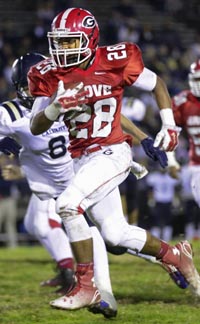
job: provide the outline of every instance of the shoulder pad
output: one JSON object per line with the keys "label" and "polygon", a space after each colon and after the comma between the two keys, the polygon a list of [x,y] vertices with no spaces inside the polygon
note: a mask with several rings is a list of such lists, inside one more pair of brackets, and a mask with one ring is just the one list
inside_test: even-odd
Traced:
{"label": "shoulder pad", "polygon": [[1,104],[1,106],[3,106],[7,111],[10,116],[11,120],[14,121],[23,117],[23,114],[19,105],[16,101],[12,100],[10,101],[6,101]]}

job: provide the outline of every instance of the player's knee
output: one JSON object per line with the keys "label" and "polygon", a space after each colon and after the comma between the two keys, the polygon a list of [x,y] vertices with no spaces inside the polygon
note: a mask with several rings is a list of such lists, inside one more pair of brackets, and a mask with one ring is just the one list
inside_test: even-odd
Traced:
{"label": "player's knee", "polygon": [[106,218],[101,227],[101,234],[103,237],[106,243],[111,246],[115,246],[119,245],[120,241],[121,241],[121,237],[122,233],[120,224],[117,222],[116,221],[113,225],[113,219],[111,223],[109,218]]}
{"label": "player's knee", "polygon": [[69,203],[63,204],[63,201],[58,199],[56,202],[56,211],[62,219],[68,219],[74,216],[77,216],[78,214],[82,214],[82,211],[79,211],[77,207],[70,204]]}
{"label": "player's knee", "polygon": [[83,199],[83,195],[78,189],[78,188],[71,185],[57,198],[56,203],[56,211],[62,219],[64,218],[68,219],[70,217],[76,216],[84,213],[84,210],[83,210],[79,207],[80,203]]}
{"label": "player's knee", "polygon": [[34,232],[34,234],[38,239],[47,237],[48,233],[50,229],[50,227],[38,226],[38,224],[34,224],[33,228]]}
{"label": "player's knee", "polygon": [[43,224],[38,224],[37,222],[33,223],[35,222],[31,222],[27,220],[26,221],[26,217],[24,221],[24,226],[27,232],[31,235],[36,236],[36,238],[40,239],[41,238],[46,237],[49,230],[49,227],[43,226]]}

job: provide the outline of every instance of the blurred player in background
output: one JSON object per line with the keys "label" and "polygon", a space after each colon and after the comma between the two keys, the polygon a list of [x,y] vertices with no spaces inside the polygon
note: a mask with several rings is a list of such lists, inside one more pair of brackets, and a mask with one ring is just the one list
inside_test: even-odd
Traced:
{"label": "blurred player in background", "polygon": [[[174,115],[176,123],[182,127],[185,131],[187,135],[188,139],[189,147],[189,163],[187,172],[186,176],[188,177],[188,173],[189,171],[190,182],[193,196],[196,203],[200,208],[200,60],[196,60],[198,61],[192,63],[190,67],[190,71],[188,77],[189,85],[189,89],[182,91],[178,94],[173,97],[173,107]],[[176,178],[179,177],[180,165],[176,160],[175,155],[173,152],[168,153],[169,165],[169,170],[171,175]],[[193,223],[193,231],[195,228],[197,220],[193,219],[187,219],[187,222]],[[200,223],[200,218],[197,222]]]}
{"label": "blurred player in background", "polygon": [[[30,127],[33,134],[37,135],[46,132],[59,118],[64,119],[69,131],[70,144],[69,149],[74,162],[75,174],[68,187],[57,199],[57,210],[61,217],[70,241],[77,262],[76,275],[77,281],[74,289],[64,296],[51,302],[52,307],[71,310],[86,307],[91,307],[101,301],[101,295],[94,283],[93,245],[91,232],[83,216],[85,211],[99,227],[104,238],[111,245],[124,247],[155,256],[165,264],[171,264],[177,267],[187,280],[196,295],[200,296],[200,279],[192,259],[192,248],[187,241],[181,242],[173,246],[152,236],[141,228],[129,225],[126,221],[123,214],[118,185],[124,181],[130,172],[132,160],[130,143],[131,137],[123,133],[120,123],[121,119],[120,112],[124,86],[134,86],[154,93],[160,112],[163,125],[161,131],[157,134],[154,145],[168,151],[174,150],[178,142],[178,134],[180,129],[176,127],[171,107],[171,101],[164,82],[155,73],[144,67],[140,50],[135,44],[125,43],[104,47],[98,47],[99,37],[98,25],[93,15],[89,12],[80,8],[70,8],[57,15],[53,21],[51,30],[48,34],[50,52],[52,60],[47,60],[40,65],[32,68],[29,73],[29,88],[35,99]],[[127,131],[130,124],[126,121],[122,125]],[[146,149],[150,146],[147,138]]]}

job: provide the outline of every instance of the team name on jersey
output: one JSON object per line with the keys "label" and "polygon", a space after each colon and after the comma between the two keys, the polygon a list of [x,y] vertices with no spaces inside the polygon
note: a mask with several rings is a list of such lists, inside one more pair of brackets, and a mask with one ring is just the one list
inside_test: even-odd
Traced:
{"label": "team name on jersey", "polygon": [[87,97],[92,97],[94,96],[99,97],[103,96],[110,95],[112,94],[112,90],[111,92],[112,87],[111,85],[101,84],[95,85],[96,84],[92,85],[86,85],[84,88],[85,91],[88,91]]}
{"label": "team name on jersey", "polygon": [[47,131],[42,134],[42,136],[46,136],[57,133],[62,132],[67,130],[66,126],[64,125],[56,128],[51,128]]}

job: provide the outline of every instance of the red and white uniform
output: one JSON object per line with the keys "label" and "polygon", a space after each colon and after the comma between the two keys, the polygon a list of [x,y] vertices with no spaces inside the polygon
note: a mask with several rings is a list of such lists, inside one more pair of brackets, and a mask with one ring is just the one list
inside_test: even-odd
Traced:
{"label": "red and white uniform", "polygon": [[[57,200],[57,210],[60,214],[64,210],[75,210],[81,213],[86,210],[94,221],[101,226],[102,234],[106,241],[110,241],[114,245],[119,244],[126,247],[141,250],[146,240],[146,232],[141,229],[130,228],[125,220],[122,209],[118,185],[125,180],[129,173],[132,159],[131,147],[128,143],[131,139],[128,135],[124,134],[120,124],[121,102],[125,86],[137,86],[146,90],[153,90],[156,83],[156,75],[144,67],[140,50],[135,44],[123,43],[112,46],[98,48],[93,62],[85,71],[77,67],[69,68],[52,67],[51,60],[43,61],[29,71],[29,86],[31,93],[36,99],[33,108],[33,116],[51,103],[45,97],[51,98],[57,90],[59,80],[63,81],[67,89],[67,84],[84,82],[84,90],[88,90],[87,96],[89,100],[87,111],[78,114],[65,122],[68,127],[70,143],[69,149],[74,160],[75,175],[69,185]],[[115,231],[111,231],[113,222],[115,223]],[[81,239],[89,238],[83,235]],[[138,241],[136,236],[141,237]],[[43,103],[47,103],[39,105],[39,102]],[[73,237],[68,238],[73,241]]]}
{"label": "red and white uniform", "polygon": [[186,130],[189,140],[189,167],[191,174],[191,185],[193,194],[195,199],[200,207],[200,102],[197,97],[194,96],[189,90],[185,90],[180,93],[173,98],[173,109],[175,121],[177,125],[182,127]]}

